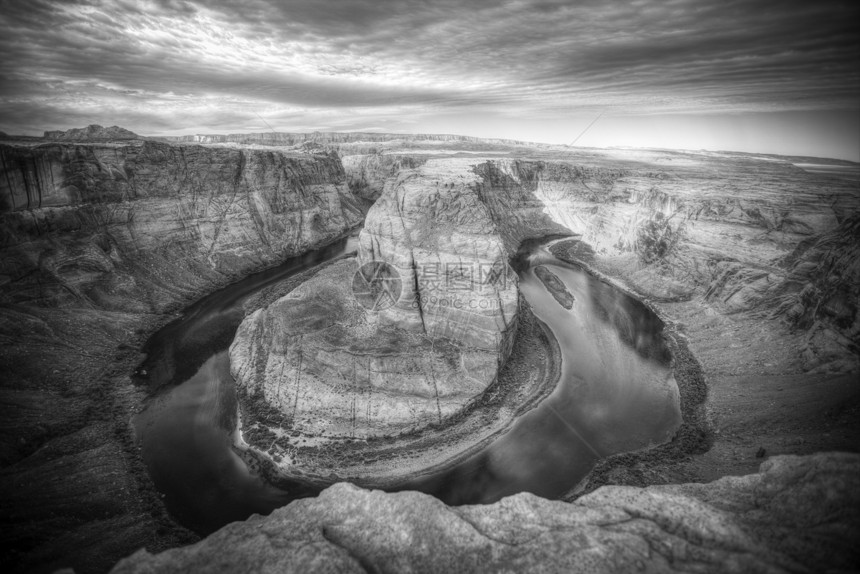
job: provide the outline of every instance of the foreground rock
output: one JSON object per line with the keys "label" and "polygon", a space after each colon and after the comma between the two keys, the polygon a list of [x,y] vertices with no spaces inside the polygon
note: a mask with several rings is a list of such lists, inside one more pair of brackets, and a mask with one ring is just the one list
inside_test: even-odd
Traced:
{"label": "foreground rock", "polygon": [[855,542],[860,533],[860,455],[822,454],[808,457],[777,457],[764,463],[759,474],[725,478],[712,483],[639,488],[605,487],[572,503],[547,501],[525,493],[509,497],[492,506],[448,507],[429,496],[413,492],[391,494],[363,490],[347,484],[334,485],[315,499],[295,502],[267,516],[229,525],[198,544],[154,555],[141,551],[116,565],[115,574],[162,572],[525,572],[773,572],[846,570],[855,566],[860,558]]}

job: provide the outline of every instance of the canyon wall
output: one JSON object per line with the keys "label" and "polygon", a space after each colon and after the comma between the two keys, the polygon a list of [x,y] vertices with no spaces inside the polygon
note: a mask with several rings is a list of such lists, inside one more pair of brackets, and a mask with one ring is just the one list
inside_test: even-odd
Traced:
{"label": "canyon wall", "polygon": [[139,350],[148,335],[191,301],[240,277],[335,239],[364,218],[363,203],[350,192],[340,160],[333,154],[286,153],[278,150],[219,149],[138,140],[125,142],[0,145],[0,360],[2,364],[0,451],[0,523],[4,532],[2,566],[23,571],[46,571],[72,565],[79,572],[105,571],[117,558],[143,545],[162,548],[195,539],[169,519],[139,460],[128,423],[147,391],[134,386],[129,377],[142,358]]}
{"label": "canyon wall", "polygon": [[571,503],[545,500],[528,493],[517,494],[492,505],[448,507],[432,497],[416,492],[386,493],[364,490],[344,483],[328,488],[318,498],[296,501],[266,517],[254,516],[245,523],[232,523],[198,544],[154,555],[143,550],[117,564],[113,574],[198,571],[229,572],[249,570],[266,573],[302,571],[362,572],[650,572],[773,572],[838,571],[852,568],[860,556],[851,539],[860,535],[858,485],[859,456],[830,454],[810,457],[778,457],[765,462],[759,473],[741,477],[727,477],[713,483],[654,486],[644,489],[607,486]]}
{"label": "canyon wall", "polygon": [[394,185],[397,176],[402,170],[415,169],[427,162],[427,156],[421,156],[401,154],[386,154],[374,153],[372,154],[355,154],[342,156],[342,162],[347,175],[350,188],[354,194],[371,201],[377,200],[384,191],[386,183]]}
{"label": "canyon wall", "polygon": [[[399,146],[415,143],[422,145],[430,144],[461,144],[480,147],[485,150],[487,146],[542,146],[540,144],[504,139],[489,139],[449,134],[401,134],[370,132],[322,132],[300,133],[278,132],[261,132],[248,134],[215,134],[176,136],[168,136],[157,138],[168,142],[213,144],[218,143],[256,144],[293,146],[306,143],[337,144],[357,143],[361,144],[374,143],[387,144],[394,142]],[[451,149],[449,145],[444,149]]]}
{"label": "canyon wall", "polygon": [[[294,472],[297,456],[284,430],[315,439],[342,439],[394,436],[445,423],[471,405],[495,380],[510,353],[516,330],[518,296],[517,279],[507,262],[513,253],[505,249],[495,224],[478,196],[469,161],[432,160],[406,162],[392,157],[397,174],[384,179],[384,192],[367,214],[357,261],[339,262],[277,302],[248,316],[239,328],[231,348],[231,369],[244,398],[243,425],[265,425],[266,445],[270,451],[277,435],[283,440],[273,458],[283,461],[283,471]],[[397,284],[388,304],[368,310],[359,303],[351,290],[362,268],[371,280],[380,263]],[[281,415],[273,420],[268,414],[271,406]]]}
{"label": "canyon wall", "polygon": [[517,249],[506,249],[500,231],[477,192],[477,177],[469,168],[471,160],[429,160],[422,166],[413,170],[403,170],[370,211],[360,238],[359,259],[361,263],[384,261],[397,269],[403,283],[403,293],[394,306],[380,312],[380,319],[410,330],[426,333],[432,337],[446,337],[476,348],[501,352],[501,364],[507,355],[516,314],[517,299],[516,276],[507,263]]}
{"label": "canyon wall", "polygon": [[[524,241],[553,235],[575,237],[571,255],[657,305],[690,300],[708,312],[759,322],[769,341],[802,357],[804,370],[850,371],[857,368],[857,214],[858,199],[847,184],[820,185],[802,176],[794,183],[790,164],[724,156],[689,158],[670,156],[680,166],[665,167],[627,161],[509,159],[356,154],[344,161],[362,189],[380,193],[364,224],[357,265],[380,261],[392,265],[400,281],[396,304],[365,316],[348,292],[355,267],[334,278],[326,272],[302,294],[298,292],[247,319],[233,345],[232,363],[239,387],[263,393],[288,413],[289,430],[352,437],[414,430],[455,413],[488,385],[509,354],[516,320],[516,279],[508,265]],[[437,340],[448,340],[498,360],[471,358],[465,373],[447,366],[462,362],[443,359],[406,336],[381,335],[380,325]],[[785,338],[782,328],[806,329],[809,335],[802,343]],[[746,357],[739,356],[736,368],[746,368]],[[777,369],[798,368],[775,362]]]}
{"label": "canyon wall", "polygon": [[333,154],[308,155],[259,150],[214,149],[197,146],[176,146],[154,142],[139,142],[131,144],[49,144],[33,147],[0,146],[0,218],[3,226],[0,247],[3,251],[3,267],[0,271],[0,301],[55,305],[92,305],[104,309],[161,311],[176,298],[186,298],[331,240],[361,221],[363,213],[356,198],[349,192],[340,160]]}
{"label": "canyon wall", "polygon": [[857,251],[860,214],[860,197],[850,181],[818,178],[786,163],[715,155],[710,157],[675,158],[678,164],[655,169],[619,161],[620,169],[565,161],[491,160],[477,164],[474,170],[481,175],[481,196],[511,247],[528,238],[555,233],[575,233],[581,242],[576,257],[621,280],[640,295],[657,302],[699,299],[719,313],[774,319],[810,333],[803,352],[805,369],[848,371],[858,368],[856,356],[860,349],[860,258]]}

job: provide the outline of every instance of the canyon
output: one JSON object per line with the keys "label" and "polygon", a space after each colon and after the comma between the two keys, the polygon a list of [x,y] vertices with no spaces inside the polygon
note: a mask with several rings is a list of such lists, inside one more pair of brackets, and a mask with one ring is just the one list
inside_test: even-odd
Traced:
{"label": "canyon", "polygon": [[[0,361],[3,367],[0,447],[4,560],[14,571],[104,572],[116,565],[117,572],[167,571],[243,564],[243,568],[440,571],[448,558],[475,572],[505,564],[601,570],[724,569],[774,571],[849,567],[860,559],[849,542],[859,534],[860,392],[855,381],[860,365],[860,202],[858,164],[829,161],[840,170],[808,171],[798,166],[826,160],[722,152],[576,148],[453,136],[376,134],[263,134],[143,138],[121,128],[93,127],[37,137],[0,139]],[[547,397],[558,380],[558,344],[523,295],[517,271],[525,245],[548,239],[556,261],[578,266],[606,286],[607,310],[635,303],[647,311],[632,333],[658,333],[625,342],[641,356],[657,355],[672,365],[682,421],[667,442],[602,457],[581,482],[552,502],[524,492],[485,506],[450,506],[422,493],[377,491],[477,452]],[[338,257],[239,305],[235,335],[221,342],[237,389],[239,428],[231,446],[271,481],[316,480],[323,494],[225,528],[203,540],[172,518],[148,475],[131,420],[165,389],[190,379],[200,366],[193,337],[180,352],[150,367],[146,342],[204,295],[341,239],[361,226],[355,257]],[[368,308],[355,298],[354,280],[374,261],[398,279],[392,303]],[[537,266],[537,275],[563,309],[578,305],[558,273]],[[621,332],[627,316],[606,311],[605,322]],[[406,539],[426,542],[420,554]],[[811,550],[813,537],[829,552]]]}

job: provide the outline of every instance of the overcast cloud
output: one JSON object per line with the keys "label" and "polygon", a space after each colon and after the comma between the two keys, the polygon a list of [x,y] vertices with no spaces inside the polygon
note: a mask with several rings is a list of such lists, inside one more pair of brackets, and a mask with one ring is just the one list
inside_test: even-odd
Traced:
{"label": "overcast cloud", "polygon": [[262,131],[267,123],[280,130],[331,129],[383,129],[389,131],[439,131],[460,125],[473,131],[509,131],[517,138],[521,122],[571,121],[566,130],[601,112],[610,117],[787,113],[856,115],[860,88],[857,2],[741,0],[719,2],[642,0],[634,2],[523,0],[512,2],[469,1],[217,0],[211,2],[102,0],[63,2],[0,0],[0,129],[18,134],[97,123],[122,125],[144,134],[207,131]]}

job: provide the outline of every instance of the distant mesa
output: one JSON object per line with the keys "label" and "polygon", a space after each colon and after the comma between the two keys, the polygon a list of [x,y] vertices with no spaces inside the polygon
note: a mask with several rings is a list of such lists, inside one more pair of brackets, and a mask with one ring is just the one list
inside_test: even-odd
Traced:
{"label": "distant mesa", "polygon": [[94,124],[83,128],[75,128],[64,131],[44,131],[44,139],[59,141],[93,141],[116,140],[129,140],[146,139],[138,135],[133,132],[118,126],[105,127]]}

